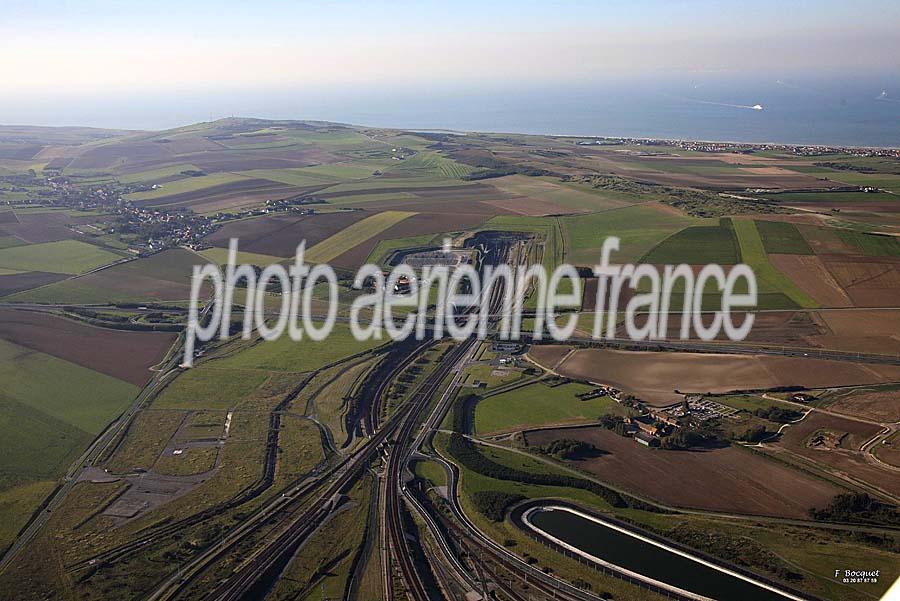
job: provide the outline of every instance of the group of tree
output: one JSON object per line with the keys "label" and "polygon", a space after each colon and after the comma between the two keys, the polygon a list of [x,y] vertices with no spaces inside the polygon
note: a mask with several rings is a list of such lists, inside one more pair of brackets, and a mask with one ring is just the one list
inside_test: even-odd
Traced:
{"label": "group of tree", "polygon": [[662,439],[661,448],[672,449],[711,448],[726,446],[729,444],[725,438],[719,425],[715,420],[707,420],[694,424],[686,425],[676,429],[669,435]]}
{"label": "group of tree", "polygon": [[889,526],[900,526],[900,512],[896,506],[882,502],[864,493],[848,493],[835,496],[829,504],[823,509],[810,509],[810,516],[820,521],[865,523]]}
{"label": "group of tree", "polygon": [[504,492],[492,490],[476,491],[471,496],[472,501],[478,511],[491,520],[495,522],[499,522],[503,520],[507,508],[525,498],[522,494],[512,494]]}
{"label": "group of tree", "polygon": [[538,447],[538,451],[543,454],[549,455],[561,460],[572,460],[598,456],[607,453],[592,444],[582,441],[570,439],[557,439]]}
{"label": "group of tree", "polygon": [[767,420],[783,424],[795,421],[801,417],[802,413],[795,410],[782,408],[774,405],[764,408],[759,408],[754,411],[754,415]]}

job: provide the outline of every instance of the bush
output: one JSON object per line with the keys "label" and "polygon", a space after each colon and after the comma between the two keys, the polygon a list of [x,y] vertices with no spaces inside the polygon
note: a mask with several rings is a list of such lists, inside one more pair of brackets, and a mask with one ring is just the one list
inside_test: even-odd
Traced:
{"label": "bush", "polygon": [[774,406],[755,410],[754,414],[758,417],[782,424],[795,421],[801,417],[802,413],[794,410],[781,408]]}
{"label": "bush", "polygon": [[811,509],[810,514],[814,519],[822,521],[831,521],[865,523],[892,526],[900,526],[900,514],[896,506],[883,503],[865,493],[848,493],[835,496],[827,507],[820,510]]}
{"label": "bush", "polygon": [[471,498],[478,511],[491,520],[495,522],[499,522],[503,520],[507,508],[511,505],[526,498],[522,495],[505,493],[500,491],[489,490],[487,491],[478,491],[472,494]]}
{"label": "bush", "polygon": [[574,459],[597,456],[606,453],[591,444],[581,441],[569,439],[558,439],[541,446],[537,450],[544,454],[550,455],[561,460]]}

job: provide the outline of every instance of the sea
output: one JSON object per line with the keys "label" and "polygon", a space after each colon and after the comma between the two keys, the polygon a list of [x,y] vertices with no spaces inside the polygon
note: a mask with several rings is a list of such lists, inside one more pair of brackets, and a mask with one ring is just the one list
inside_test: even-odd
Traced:
{"label": "sea", "polygon": [[538,134],[651,138],[855,146],[900,147],[900,73],[809,78],[787,77],[739,77],[710,75],[545,83],[473,83],[455,85],[445,82],[402,85],[372,84],[323,88],[307,87],[219,90],[176,90],[126,95],[107,94],[96,98],[51,98],[16,104],[16,99],[0,100],[0,123],[94,126],[143,129],[160,129],[229,116],[322,120],[379,127]]}

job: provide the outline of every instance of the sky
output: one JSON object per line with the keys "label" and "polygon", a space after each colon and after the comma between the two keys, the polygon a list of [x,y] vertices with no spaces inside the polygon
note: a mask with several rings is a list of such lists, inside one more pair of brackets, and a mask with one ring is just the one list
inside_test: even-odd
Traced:
{"label": "sky", "polygon": [[254,2],[223,0],[133,2],[104,0],[0,0],[0,123],[31,119],[59,121],[49,113],[67,103],[180,95],[200,103],[216,94],[245,94],[302,89],[348,94],[354,89],[420,92],[549,85],[631,79],[807,75],[824,78],[900,71],[900,3],[895,0],[797,0],[730,2],[708,0],[550,1],[475,1],[439,2],[396,0],[389,2],[258,0]]}

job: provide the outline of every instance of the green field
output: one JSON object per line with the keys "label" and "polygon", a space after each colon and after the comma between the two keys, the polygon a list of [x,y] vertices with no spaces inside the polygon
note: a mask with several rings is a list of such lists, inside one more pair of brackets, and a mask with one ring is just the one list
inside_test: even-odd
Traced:
{"label": "green field", "polygon": [[355,341],[347,324],[337,323],[329,336],[321,341],[313,341],[306,338],[296,343],[289,336],[285,335],[274,341],[261,341],[247,349],[222,359],[215,360],[214,364],[216,368],[227,369],[241,369],[292,372],[304,372],[313,371],[344,357],[365,351],[385,343],[381,340]]}
{"label": "green field", "polygon": [[0,267],[10,269],[25,271],[40,271],[70,274],[78,274],[112,262],[122,257],[87,243],[75,240],[63,240],[52,242],[7,248],[0,250]]}
{"label": "green field", "polygon": [[845,243],[857,249],[867,256],[900,256],[900,238],[897,237],[869,234],[861,232],[842,229],[835,230],[840,239]]}
{"label": "green field", "polygon": [[18,238],[11,236],[0,235],[0,250],[25,245],[26,243]]}
{"label": "green field", "polygon": [[21,528],[25,525],[29,518],[39,505],[54,489],[56,482],[52,480],[37,480],[5,490],[0,490],[0,552],[11,544]]}
{"label": "green field", "polygon": [[[733,223],[739,242],[743,261],[753,269],[757,280],[761,301],[765,293],[781,293],[797,305],[804,308],[814,308],[818,306],[816,302],[792,282],[789,278],[779,271],[769,262],[763,242],[753,220],[745,219],[734,219]],[[783,308],[766,306],[760,301],[759,308]]]}
{"label": "green field", "polygon": [[476,385],[478,382],[478,389],[481,393],[522,380],[528,377],[521,369],[517,369],[495,366],[487,364],[477,364],[466,367],[463,385]]}
{"label": "green field", "polygon": [[0,436],[3,440],[3,453],[0,459],[0,542],[0,549],[8,543],[38,504],[55,485],[57,479],[100,431],[134,399],[139,389],[133,385],[55,357],[0,340]]}
{"label": "green field", "polygon": [[[237,250],[236,265],[245,264],[251,264],[263,267],[284,261],[286,258],[263,254]],[[198,252],[207,259],[220,265],[225,265],[228,261],[228,248],[212,247]]]}
{"label": "green field", "polygon": [[413,464],[413,471],[417,477],[421,478],[429,482],[435,486],[446,486],[446,473],[442,465],[434,461],[422,460],[416,460]]}
{"label": "green field", "polygon": [[186,409],[195,410],[199,409],[222,410],[235,408],[243,401],[253,396],[269,377],[265,372],[240,371],[214,368],[206,364],[188,370],[181,374],[157,396],[152,405],[154,409]]}
{"label": "green field", "polygon": [[656,195],[648,194],[636,194],[628,192],[592,188],[590,185],[573,182],[562,182],[558,178],[544,177],[534,177],[517,174],[489,180],[494,187],[509,193],[529,197],[541,201],[546,201],[567,209],[578,211],[604,211],[656,199]]}
{"label": "green field", "polygon": [[387,173],[386,175],[370,178],[361,181],[341,183],[323,190],[323,192],[332,193],[370,190],[374,193],[378,193],[379,189],[390,188],[407,188],[411,190],[418,188],[434,188],[465,185],[465,182],[434,175],[415,177],[391,177]]}
{"label": "green field", "polygon": [[756,220],[755,224],[763,243],[765,251],[769,253],[808,255],[814,254],[813,250],[794,224],[783,222]]}
{"label": "green field", "polygon": [[412,193],[402,192],[386,193],[358,194],[353,195],[329,197],[329,204],[338,207],[344,207],[351,206],[355,208],[355,205],[373,202],[405,200],[412,200],[418,198]]}
{"label": "green field", "polygon": [[439,237],[432,234],[423,234],[423,235],[385,240],[380,240],[367,258],[366,262],[386,266],[393,253],[400,250],[424,247],[433,247],[440,243]]}
{"label": "green field", "polygon": [[688,226],[705,225],[716,225],[717,221],[710,219],[699,219],[673,214],[645,206],[633,206],[589,215],[572,216],[560,218],[567,241],[568,255],[567,260],[575,265],[592,266],[599,263],[603,241],[607,236],[616,236],[620,238],[620,251],[611,255],[611,263],[624,263],[637,260],[670,235]]}
{"label": "green field", "polygon": [[416,213],[401,211],[384,211],[357,222],[324,240],[306,251],[305,260],[309,263],[324,263],[330,261],[383,231],[411,216]]}
{"label": "green field", "polygon": [[173,249],[146,257],[122,263],[97,273],[78,278],[68,279],[45,286],[11,295],[4,300],[20,302],[59,303],[115,303],[164,301],[162,293],[176,284],[182,285],[182,300],[188,300],[193,266],[202,264],[205,259],[197,254],[181,249]]}
{"label": "green field", "polygon": [[312,172],[306,168],[285,168],[283,169],[260,169],[238,172],[242,175],[249,177],[264,179],[296,186],[301,187],[319,186],[338,181],[337,179]]}
{"label": "green field", "polygon": [[452,179],[461,179],[477,169],[463,164],[432,151],[420,151],[416,155],[401,162],[394,171],[417,171],[426,176],[434,176]]}
{"label": "green field", "polygon": [[589,384],[572,383],[551,387],[539,382],[510,391],[487,397],[477,404],[475,414],[475,432],[479,434],[511,429],[519,429],[550,424],[595,420],[601,415],[616,407],[616,402],[606,396],[583,401],[575,395],[594,389]]}
{"label": "green field", "polygon": [[730,220],[722,218],[718,226],[692,226],[680,231],[665,239],[642,258],[641,262],[661,265],[668,264],[677,264],[702,265],[710,263],[725,265],[740,263],[740,250]]}
{"label": "green field", "polygon": [[3,391],[8,397],[61,420],[92,435],[101,431],[115,415],[125,407],[137,394],[138,388],[122,381],[61,359],[4,341],[0,341],[0,379],[3,383]]}
{"label": "green field", "polygon": [[190,164],[178,164],[140,172],[125,175],[121,175],[116,178],[121,184],[132,184],[150,182],[179,176],[184,177],[182,173],[186,171],[199,171],[199,168]]}
{"label": "green field", "polygon": [[132,201],[151,200],[182,193],[191,192],[247,179],[245,176],[233,173],[216,173],[197,177],[188,177],[162,185],[156,189],[128,194],[127,198]]}

